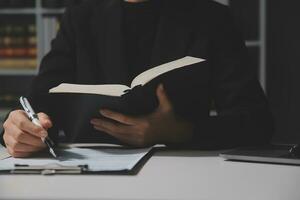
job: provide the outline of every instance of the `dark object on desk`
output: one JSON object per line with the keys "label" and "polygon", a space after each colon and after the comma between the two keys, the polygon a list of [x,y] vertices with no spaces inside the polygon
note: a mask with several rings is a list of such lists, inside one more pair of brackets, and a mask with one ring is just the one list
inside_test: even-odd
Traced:
{"label": "dark object on desk", "polygon": [[291,155],[292,156],[300,159],[300,145],[298,144],[293,146],[292,146],[289,151],[289,152]]}
{"label": "dark object on desk", "polygon": [[233,150],[228,151],[220,154],[220,156],[226,159],[234,161],[260,162],[265,163],[289,164],[294,165],[300,165],[300,146],[298,145],[291,146],[289,145],[269,145],[271,146],[259,147],[250,147],[240,148]]}

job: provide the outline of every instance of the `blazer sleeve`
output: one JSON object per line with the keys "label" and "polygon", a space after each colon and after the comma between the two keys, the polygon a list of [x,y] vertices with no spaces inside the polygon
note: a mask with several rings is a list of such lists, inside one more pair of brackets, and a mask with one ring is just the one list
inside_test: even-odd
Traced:
{"label": "blazer sleeve", "polygon": [[199,120],[196,124],[193,141],[193,146],[203,148],[227,148],[239,146],[264,144],[269,142],[273,133],[273,121],[266,97],[257,79],[257,70],[255,66],[250,66],[246,46],[241,34],[236,27],[233,19],[228,8],[211,24],[212,30],[209,48],[209,61],[212,68],[212,77],[211,82],[213,103],[218,115]]}
{"label": "blazer sleeve", "polygon": [[[75,43],[75,36],[72,30],[71,13],[70,9],[65,12],[62,18],[60,29],[57,34],[56,38],[52,41],[51,45],[51,49],[49,53],[42,59],[39,70],[38,75],[34,79],[31,86],[31,90],[28,92],[27,96],[32,105],[36,112],[43,112],[49,115],[53,122],[54,127],[48,131],[50,136],[54,141],[58,134],[57,123],[59,122],[52,106],[52,102],[50,97],[48,94],[49,89],[63,82],[71,82],[74,80],[75,55],[74,49]],[[4,146],[3,137],[3,131],[0,136],[0,141]],[[20,109],[19,107],[14,109]]]}
{"label": "blazer sleeve", "polygon": [[76,77],[75,78],[76,68],[75,70],[76,60],[75,44],[76,36],[74,29],[73,31],[72,12],[72,8],[66,10],[65,14],[63,15],[60,27],[55,39],[51,43],[51,49],[49,53],[43,58],[41,63],[38,75],[34,80],[29,93],[29,98],[33,105],[36,112],[44,112],[50,116],[53,122],[54,127],[49,133],[55,139],[57,132],[57,126],[59,126],[59,121],[56,110],[52,100],[48,93],[49,89],[58,85],[63,82],[70,83],[74,82]]}

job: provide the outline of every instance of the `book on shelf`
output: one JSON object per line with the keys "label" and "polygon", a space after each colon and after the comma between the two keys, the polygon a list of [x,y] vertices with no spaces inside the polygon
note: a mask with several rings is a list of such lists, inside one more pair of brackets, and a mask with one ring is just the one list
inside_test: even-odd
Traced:
{"label": "book on shelf", "polygon": [[37,42],[36,29],[36,25],[31,23],[22,23],[22,21],[15,23],[12,22],[11,24],[9,20],[4,24],[0,24],[0,69],[17,69],[21,68],[26,69],[31,69],[36,68],[37,64],[36,58],[37,56]]}
{"label": "book on shelf", "polygon": [[37,65],[37,59],[33,58],[10,58],[2,59],[1,57],[0,62],[0,69],[35,69]]}

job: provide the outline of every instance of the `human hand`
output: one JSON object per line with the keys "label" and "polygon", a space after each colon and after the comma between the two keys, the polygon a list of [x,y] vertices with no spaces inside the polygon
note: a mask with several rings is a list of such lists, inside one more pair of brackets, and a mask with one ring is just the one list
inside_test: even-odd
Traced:
{"label": "human hand", "polygon": [[156,91],[157,96],[159,101],[159,105],[157,109],[152,113],[148,115],[139,117],[128,116],[120,113],[105,109],[100,111],[101,114],[108,119],[92,119],[91,123],[96,130],[102,131],[107,133],[121,141],[127,144],[140,147],[152,145],[159,143],[164,144],[174,144],[183,143],[190,139],[193,133],[193,128],[192,124],[184,120],[175,114],[171,103],[168,98],[162,85],[159,85]]}
{"label": "human hand", "polygon": [[48,115],[44,113],[38,113],[38,116],[41,123],[42,127],[36,125],[31,122],[26,115],[25,111],[21,110],[15,110],[10,113],[7,119],[3,124],[4,132],[3,138],[7,149],[9,154],[14,157],[28,157],[33,153],[42,150],[47,146],[42,142],[41,138],[44,138],[48,136],[47,130],[52,127],[52,123]]}

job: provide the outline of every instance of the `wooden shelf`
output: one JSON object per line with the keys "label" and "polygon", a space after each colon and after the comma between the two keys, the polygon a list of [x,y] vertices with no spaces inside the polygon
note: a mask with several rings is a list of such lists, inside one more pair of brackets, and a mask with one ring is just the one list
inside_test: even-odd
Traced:
{"label": "wooden shelf", "polygon": [[38,69],[0,69],[0,75],[10,76],[15,75],[36,75],[38,71],[36,70]]}
{"label": "wooden shelf", "polygon": [[41,12],[39,13],[43,15],[48,14],[55,14],[53,15],[58,14],[62,14],[66,11],[65,10],[64,8],[50,9],[46,8],[42,8],[39,12]]}
{"label": "wooden shelf", "polygon": [[51,9],[45,8],[39,8],[41,9],[35,8],[25,8],[21,9],[19,8],[13,9],[9,8],[7,9],[0,9],[0,15],[19,15],[30,14],[34,15],[39,14],[43,15],[52,14],[54,15],[59,14],[63,14],[65,10],[64,8]]}
{"label": "wooden shelf", "polygon": [[252,41],[246,41],[246,46],[251,47],[260,47],[261,46],[261,42],[257,40],[252,40],[254,41],[250,40]]}
{"label": "wooden shelf", "polygon": [[[34,19],[33,23],[35,23],[37,32],[36,34],[37,38],[37,54],[38,52],[37,59],[37,63],[40,63],[41,60],[47,52],[46,52],[45,48],[46,44],[45,43],[50,39],[45,38],[46,36],[45,31],[49,31],[45,29],[46,25],[44,19],[45,21],[47,15],[60,15],[64,13],[65,12],[65,8],[43,8],[42,5],[42,1],[40,0],[35,0],[35,4],[34,7],[28,8],[0,8],[0,15],[18,15],[18,17],[21,17],[25,15],[33,15]],[[0,67],[0,75],[36,75],[38,70],[36,69],[1,69]]]}

